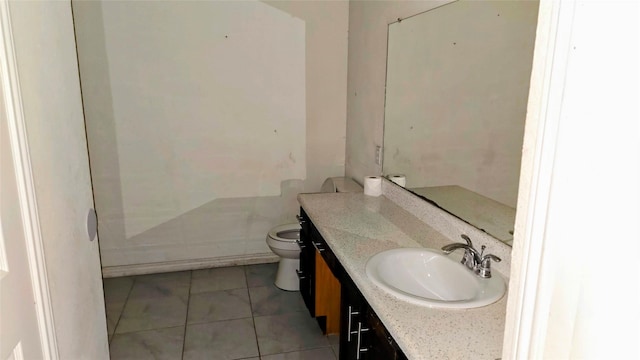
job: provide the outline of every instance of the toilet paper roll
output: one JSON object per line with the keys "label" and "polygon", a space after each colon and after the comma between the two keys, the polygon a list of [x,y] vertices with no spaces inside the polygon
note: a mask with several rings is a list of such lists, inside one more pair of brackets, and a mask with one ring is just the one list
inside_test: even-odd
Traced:
{"label": "toilet paper roll", "polygon": [[368,196],[380,196],[382,193],[382,178],[379,176],[367,176],[364,180],[364,194]]}
{"label": "toilet paper roll", "polygon": [[393,182],[400,186],[405,187],[406,185],[406,176],[401,174],[394,174],[392,175],[388,175],[388,179]]}

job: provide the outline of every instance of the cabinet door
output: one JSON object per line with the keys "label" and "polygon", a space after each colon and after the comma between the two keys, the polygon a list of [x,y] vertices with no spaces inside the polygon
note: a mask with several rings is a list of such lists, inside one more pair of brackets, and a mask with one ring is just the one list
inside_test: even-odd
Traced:
{"label": "cabinet door", "polygon": [[305,304],[309,311],[311,316],[315,317],[315,256],[316,251],[312,244],[311,233],[311,224],[307,217],[306,213],[301,208],[300,213],[300,226],[301,224],[300,240],[299,244],[301,249],[299,270],[297,272],[299,278],[300,292]]}
{"label": "cabinet door", "polygon": [[345,274],[341,279],[341,306],[340,353],[339,360],[345,360],[366,359],[366,350],[362,351],[365,347],[365,336],[369,329],[365,316],[367,305],[366,301],[348,275]]}
{"label": "cabinet door", "polygon": [[371,360],[405,360],[406,358],[398,346],[393,338],[388,332],[373,310],[369,307],[366,316],[366,322],[370,328],[370,332],[367,336],[367,342],[366,344],[369,357],[366,359]]}
{"label": "cabinet door", "polygon": [[369,306],[366,300],[349,277],[345,273],[341,280],[342,289],[341,296],[341,309],[340,360],[406,360],[406,358],[373,310]]}
{"label": "cabinet door", "polygon": [[315,313],[316,317],[325,317],[321,327],[324,334],[337,334],[340,330],[340,283],[335,277],[324,260],[319,251],[316,251],[315,268],[315,282],[316,288]]}

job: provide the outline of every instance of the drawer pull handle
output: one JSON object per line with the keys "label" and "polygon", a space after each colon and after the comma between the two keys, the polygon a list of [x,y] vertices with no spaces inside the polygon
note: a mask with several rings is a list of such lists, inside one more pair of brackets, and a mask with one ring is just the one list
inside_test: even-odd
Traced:
{"label": "drawer pull handle", "polygon": [[363,328],[361,322],[358,323],[357,340],[357,348],[356,359],[359,360],[361,357],[361,353],[365,353],[368,349],[367,348],[363,348],[361,347],[362,341],[362,333],[367,331],[370,329],[366,328]]}
{"label": "drawer pull handle", "polygon": [[295,241],[297,245],[298,245],[301,250],[305,248],[307,246],[302,241],[298,239],[298,240]]}
{"label": "drawer pull handle", "polygon": [[320,246],[324,245],[323,244],[319,242],[313,242],[312,240],[312,243],[316,249],[320,252],[322,252],[326,250]]}
{"label": "drawer pull handle", "polygon": [[296,215],[296,218],[299,224],[301,225],[305,223],[306,222],[304,218],[302,216],[298,215]]}
{"label": "drawer pull handle", "polygon": [[351,342],[351,335],[353,334],[357,334],[357,331],[353,331],[351,330],[352,324],[352,316],[355,315],[359,315],[359,312],[357,311],[352,311],[353,309],[351,305],[348,305],[348,325],[347,338],[348,342]]}
{"label": "drawer pull handle", "polygon": [[306,279],[306,277],[302,271],[296,269],[296,273],[299,279],[301,280]]}

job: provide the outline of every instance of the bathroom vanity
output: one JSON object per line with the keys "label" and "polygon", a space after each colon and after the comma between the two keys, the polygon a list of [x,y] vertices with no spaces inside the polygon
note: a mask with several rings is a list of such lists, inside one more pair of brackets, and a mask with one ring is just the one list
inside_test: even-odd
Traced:
{"label": "bathroom vanity", "polygon": [[379,319],[344,268],[315,226],[309,219],[305,211],[301,208],[299,220],[302,227],[300,241],[301,257],[299,274],[301,295],[312,317],[315,317],[324,334],[331,334],[340,333],[340,359],[407,359]]}
{"label": "bathroom vanity", "polygon": [[[478,246],[486,245],[488,250],[505,260],[494,268],[494,272],[508,274],[510,250],[507,246],[419,199],[414,195],[385,183],[386,196],[370,197],[360,193],[336,194],[301,194],[297,197],[301,205],[301,258],[300,273],[301,293],[311,313],[316,319],[325,333],[340,332],[340,359],[441,359],[445,358],[494,359],[501,356],[506,306],[506,296],[488,306],[466,309],[450,309],[432,308],[413,304],[393,296],[374,284],[365,273],[366,262],[374,255],[389,249],[423,247],[436,249],[453,242],[459,242],[460,233],[468,234]],[[462,250],[450,255],[457,261],[462,257]]]}

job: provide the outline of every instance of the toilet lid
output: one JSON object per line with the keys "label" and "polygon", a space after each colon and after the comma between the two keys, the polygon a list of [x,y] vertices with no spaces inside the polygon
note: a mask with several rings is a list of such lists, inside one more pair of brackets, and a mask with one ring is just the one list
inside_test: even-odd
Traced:
{"label": "toilet lid", "polygon": [[269,232],[269,237],[277,241],[290,242],[294,242],[300,238],[300,228],[299,224],[295,223],[293,224],[288,224],[275,227]]}

